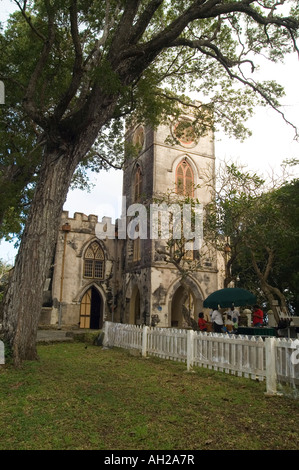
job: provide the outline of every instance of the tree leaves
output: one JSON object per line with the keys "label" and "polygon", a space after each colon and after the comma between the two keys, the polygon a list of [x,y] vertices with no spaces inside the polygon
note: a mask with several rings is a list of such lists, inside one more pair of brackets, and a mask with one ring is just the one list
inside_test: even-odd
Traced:
{"label": "tree leaves", "polygon": [[[188,93],[201,99],[194,106],[195,115],[194,128],[198,137],[210,130],[224,129],[226,133],[243,140],[251,133],[246,127],[246,121],[253,113],[256,105],[270,105],[277,109],[284,90],[274,81],[261,83],[250,78],[255,69],[254,57],[261,54],[273,61],[281,60],[287,52],[291,51],[298,33],[298,5],[292,1],[289,5],[293,19],[287,18],[288,8],[285,4],[280,14],[280,5],[271,0],[262,2],[228,1],[217,1],[208,6],[204,3],[178,0],[171,2],[157,0],[127,3],[119,0],[101,2],[71,1],[67,3],[58,0],[50,3],[46,0],[42,2],[19,2],[20,9],[12,15],[0,37],[1,45],[0,63],[1,77],[6,83],[7,105],[1,109],[0,178],[7,195],[14,193],[14,201],[10,195],[10,209],[30,200],[25,196],[27,184],[33,185],[42,157],[42,147],[48,138],[52,143],[75,138],[81,127],[83,132],[99,115],[95,108],[91,114],[90,109],[99,94],[117,97],[112,124],[106,122],[88,156],[82,156],[77,178],[83,185],[84,165],[97,171],[109,164],[121,166],[124,155],[124,145],[121,134],[124,128],[124,118],[134,112],[134,118],[155,126],[170,117],[179,117],[181,103],[191,104]],[[23,176],[8,190],[7,168],[13,165]],[[2,206],[6,204],[3,195]]]}
{"label": "tree leaves", "polygon": [[229,281],[234,280],[238,274],[240,278],[238,286],[253,290],[259,298],[270,300],[270,294],[277,298],[283,303],[286,297],[290,308],[298,308],[298,290],[295,280],[298,276],[299,267],[297,251],[299,233],[298,228],[299,224],[297,204],[298,180],[286,181],[276,188],[270,188],[262,178],[232,164],[226,164],[221,170],[218,180],[215,202],[206,207],[206,217],[204,226],[207,239],[223,253],[225,243],[229,242],[231,253],[229,261],[230,269]]}

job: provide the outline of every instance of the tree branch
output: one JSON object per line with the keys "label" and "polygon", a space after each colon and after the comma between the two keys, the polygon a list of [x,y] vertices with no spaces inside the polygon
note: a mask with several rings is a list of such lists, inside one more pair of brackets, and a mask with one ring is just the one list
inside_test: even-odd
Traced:
{"label": "tree branch", "polygon": [[269,276],[273,266],[274,254],[273,249],[272,251],[269,247],[265,247],[266,250],[268,254],[268,257],[265,270],[264,273],[264,280],[267,280]]}
{"label": "tree branch", "polygon": [[36,66],[30,78],[25,95],[23,101],[24,107],[28,115],[38,124],[45,129],[46,123],[46,119],[42,113],[40,113],[36,104],[34,97],[37,87],[37,83],[47,62],[50,52],[54,42],[55,34],[55,27],[53,15],[50,12],[48,1],[46,1],[48,8],[48,37],[45,41],[39,58],[37,62]]}
{"label": "tree branch", "polygon": [[79,31],[78,25],[78,21],[77,0],[72,0],[69,10],[70,12],[71,32],[75,53],[75,59],[73,68],[72,79],[68,89],[67,90],[57,106],[54,115],[55,119],[60,120],[67,108],[69,104],[75,95],[79,87],[83,73],[83,69],[82,64],[83,57]]}
{"label": "tree branch", "polygon": [[110,28],[114,25],[117,17],[118,9],[111,23],[109,18],[110,4],[110,0],[106,0],[105,19],[104,25],[103,32],[102,36],[96,41],[94,46],[90,52],[85,60],[83,65],[86,71],[90,71],[92,67],[96,65],[101,54],[100,48],[104,45],[108,37]]}
{"label": "tree branch", "polygon": [[259,85],[252,80],[246,79],[241,72],[242,77],[231,71],[233,67],[246,63],[250,63],[252,71],[254,70],[254,65],[252,61],[247,59],[245,60],[232,60],[224,56],[218,47],[210,42],[210,40],[194,40],[194,41],[183,38],[174,40],[170,47],[184,46],[196,49],[204,55],[208,56],[220,63],[224,67],[231,79],[237,80],[245,86],[249,86],[252,90],[260,95],[266,103],[279,113],[287,124],[293,127],[297,139],[299,136],[298,130],[296,126],[286,119],[285,115]]}
{"label": "tree branch", "polygon": [[[124,45],[124,38],[129,38],[129,31],[131,30],[133,23],[135,17],[141,0],[127,0],[125,3],[124,11],[121,19],[117,28],[112,42],[110,51],[113,54],[117,53]],[[125,40],[126,44],[128,44],[129,40]]]}
{"label": "tree branch", "polygon": [[154,14],[162,3],[163,3],[163,0],[152,0],[147,6],[141,15],[135,26],[132,28],[132,32],[130,38],[130,42],[133,44],[137,43],[140,38],[141,38],[148,26]]}
{"label": "tree branch", "polygon": [[120,165],[115,165],[111,163],[112,162],[107,159],[109,158],[104,157],[104,156],[97,153],[96,153],[92,156],[96,157],[101,160],[108,164],[111,167],[117,170],[122,170],[123,168],[123,163]]}
{"label": "tree branch", "polygon": [[46,42],[46,37],[36,29],[32,22],[31,17],[26,14],[26,7],[27,1],[25,0],[23,3],[23,8],[21,5],[19,1],[15,0],[14,1],[20,10],[24,18],[32,30],[36,35],[40,39],[44,42]]}

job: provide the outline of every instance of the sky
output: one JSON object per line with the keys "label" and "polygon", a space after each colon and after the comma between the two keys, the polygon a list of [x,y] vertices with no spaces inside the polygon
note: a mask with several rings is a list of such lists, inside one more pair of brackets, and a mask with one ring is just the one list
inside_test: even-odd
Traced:
{"label": "sky", "polygon": [[[247,166],[247,170],[251,170],[265,177],[274,173],[278,175],[283,160],[293,158],[299,159],[299,142],[294,141],[294,129],[285,123],[280,115],[274,110],[267,108],[257,108],[254,116],[246,123],[252,132],[252,136],[241,143],[220,133],[216,135],[215,147],[216,161],[233,161]],[[99,221],[104,215],[114,219],[120,215],[120,209],[122,190],[122,171],[110,170],[102,172],[98,175],[91,175],[91,182],[95,185],[90,192],[83,192],[79,190],[70,191],[63,209],[69,211],[69,216],[73,218],[74,212],[82,212],[87,215],[92,214],[98,215]],[[268,63],[262,68],[261,79],[274,79],[284,86],[287,95],[282,99],[282,110],[285,114],[287,119],[299,129],[299,58],[295,53],[285,58],[284,64],[276,64]],[[13,264],[17,250],[13,248],[15,244],[3,241],[0,244],[0,258],[8,263]],[[0,0],[0,21],[5,20],[8,14],[15,9],[11,0]]]}

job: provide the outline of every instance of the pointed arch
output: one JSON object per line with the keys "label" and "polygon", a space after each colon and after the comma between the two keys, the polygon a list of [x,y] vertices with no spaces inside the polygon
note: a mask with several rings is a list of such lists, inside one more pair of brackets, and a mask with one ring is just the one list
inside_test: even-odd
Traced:
{"label": "pointed arch", "polygon": [[86,329],[101,329],[103,325],[104,311],[104,297],[100,290],[98,286],[92,284],[87,287],[81,297],[80,304],[80,308],[79,327]]}
{"label": "pointed arch", "polygon": [[193,292],[190,288],[183,284],[181,284],[176,290],[173,296],[171,304],[170,321],[171,327],[176,327],[181,328],[187,325],[185,316],[189,314],[193,319],[195,316],[195,297]]}
{"label": "pointed arch", "polygon": [[202,310],[204,296],[198,280],[190,276],[186,276],[183,282],[181,278],[177,278],[169,287],[165,298],[165,302],[168,307],[168,327],[175,326],[181,327],[184,323],[183,312],[183,304],[190,312],[194,319],[197,313]]}
{"label": "pointed arch", "polygon": [[84,259],[83,276],[84,278],[104,280],[105,264],[105,258],[103,250],[99,243],[96,241],[92,241],[87,247],[84,254]]}
{"label": "pointed arch", "polygon": [[130,303],[130,312],[129,323],[132,324],[141,324],[141,300],[140,291],[137,285],[134,285],[131,296]]}
{"label": "pointed arch", "polygon": [[139,202],[141,197],[142,187],[142,173],[140,165],[136,165],[134,177],[134,185],[133,183],[134,193],[133,198],[134,202]]}
{"label": "pointed arch", "polygon": [[185,158],[177,165],[176,170],[175,178],[176,188],[176,193],[183,196],[187,196],[194,197],[194,177],[193,170],[188,162]]}

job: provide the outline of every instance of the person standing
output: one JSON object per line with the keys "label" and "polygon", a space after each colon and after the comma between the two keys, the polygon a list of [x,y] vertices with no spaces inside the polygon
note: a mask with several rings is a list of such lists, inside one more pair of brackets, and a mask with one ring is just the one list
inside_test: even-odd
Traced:
{"label": "person standing", "polygon": [[253,327],[262,327],[263,325],[263,312],[258,305],[254,305],[253,314]]}
{"label": "person standing", "polygon": [[200,312],[198,316],[198,326],[200,331],[207,331],[207,323],[205,319],[204,320],[204,316],[203,312]]}
{"label": "person standing", "polygon": [[222,333],[223,325],[223,317],[221,312],[217,309],[215,309],[212,314],[212,320],[213,324],[214,332],[218,333]]}
{"label": "person standing", "polygon": [[229,315],[230,315],[233,322],[234,323],[240,324],[239,323],[240,312],[232,306],[228,312],[226,313]]}

